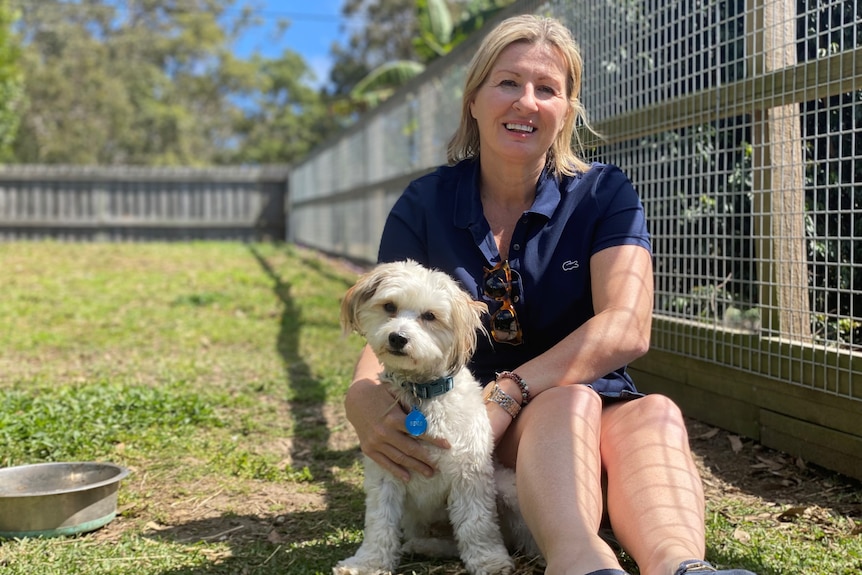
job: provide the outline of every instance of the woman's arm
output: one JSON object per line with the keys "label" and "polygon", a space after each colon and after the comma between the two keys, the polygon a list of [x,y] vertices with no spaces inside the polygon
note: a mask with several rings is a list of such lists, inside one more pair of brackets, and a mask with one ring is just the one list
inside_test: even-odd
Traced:
{"label": "woman's arm", "polygon": [[[346,394],[345,405],[347,418],[356,431],[363,453],[394,475],[408,481],[412,471],[428,476],[434,475],[435,469],[420,440],[407,434],[405,426],[406,415],[389,391],[378,379],[383,367],[367,344],[361,354],[355,369],[353,381]],[[419,438],[443,448],[450,447],[446,440],[423,436]]]}
{"label": "woman's arm", "polygon": [[583,384],[592,382],[629,363],[649,350],[653,301],[653,274],[651,254],[640,246],[624,245],[605,249],[595,254],[590,260],[592,296],[595,315],[548,351],[520,367],[519,374],[530,382],[532,392],[537,394],[546,389],[559,385],[578,383]]}
{"label": "woman's arm", "polygon": [[[651,254],[643,246],[623,245],[600,250],[590,260],[593,304],[595,315],[548,351],[522,365],[514,371],[527,382],[531,396],[535,396],[552,387],[562,385],[590,383],[627,364],[647,352],[649,348],[653,302],[653,272]],[[500,438],[512,420],[499,406],[489,404],[488,408],[496,438]],[[521,392],[514,380],[504,378],[500,382],[501,389],[520,402]]]}

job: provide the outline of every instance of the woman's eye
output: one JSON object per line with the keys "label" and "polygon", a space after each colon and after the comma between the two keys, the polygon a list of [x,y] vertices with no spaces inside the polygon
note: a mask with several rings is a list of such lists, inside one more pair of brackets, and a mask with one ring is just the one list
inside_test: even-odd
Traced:
{"label": "woman's eye", "polygon": [[506,79],[508,80],[503,80],[499,82],[499,86],[509,87],[513,87],[517,86],[517,84],[514,80],[510,80]]}
{"label": "woman's eye", "polygon": [[397,307],[394,303],[390,302],[387,302],[383,304],[383,308],[386,313],[391,314],[395,314],[397,311]]}
{"label": "woman's eye", "polygon": [[427,311],[429,312],[424,312],[421,316],[423,320],[428,321],[432,321],[436,320],[436,316],[433,312]]}
{"label": "woman's eye", "polygon": [[549,86],[540,86],[539,90],[550,95],[554,95],[558,92],[555,89]]}

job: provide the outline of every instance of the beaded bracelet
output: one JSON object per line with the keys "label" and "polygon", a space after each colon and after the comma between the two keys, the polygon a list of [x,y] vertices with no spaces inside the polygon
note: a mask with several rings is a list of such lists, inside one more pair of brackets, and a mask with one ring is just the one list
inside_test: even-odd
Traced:
{"label": "beaded bracelet", "polygon": [[498,381],[502,378],[507,378],[512,380],[517,383],[521,391],[522,397],[521,407],[526,406],[530,400],[530,395],[528,386],[524,379],[514,372],[510,371],[503,371],[496,374],[496,381]]}

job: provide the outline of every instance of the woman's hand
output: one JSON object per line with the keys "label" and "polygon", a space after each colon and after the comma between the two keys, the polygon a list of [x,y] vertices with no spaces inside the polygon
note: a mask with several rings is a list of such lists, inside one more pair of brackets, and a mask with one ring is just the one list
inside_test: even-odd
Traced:
{"label": "woman's hand", "polygon": [[431,477],[436,470],[422,441],[447,449],[451,446],[445,439],[423,436],[415,438],[407,433],[405,425],[406,414],[385,386],[369,378],[355,380],[349,389],[345,401],[347,418],[353,426],[359,439],[362,452],[395,476],[409,482],[412,471]]}

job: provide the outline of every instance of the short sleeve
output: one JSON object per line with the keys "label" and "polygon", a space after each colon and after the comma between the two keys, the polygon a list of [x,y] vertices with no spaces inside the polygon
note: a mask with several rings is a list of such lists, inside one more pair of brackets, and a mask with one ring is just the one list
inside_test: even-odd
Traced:
{"label": "short sleeve", "polygon": [[621,245],[639,245],[651,252],[651,243],[642,203],[633,184],[623,172],[614,166],[608,165],[594,183],[593,195],[603,216],[599,221],[593,239],[592,250],[593,254],[606,248]]}
{"label": "short sleeve", "polygon": [[397,261],[409,259],[428,265],[428,247],[425,241],[427,235],[423,231],[427,226],[425,213],[420,204],[415,185],[411,184],[398,199],[388,215],[381,238],[378,253],[378,263]]}

